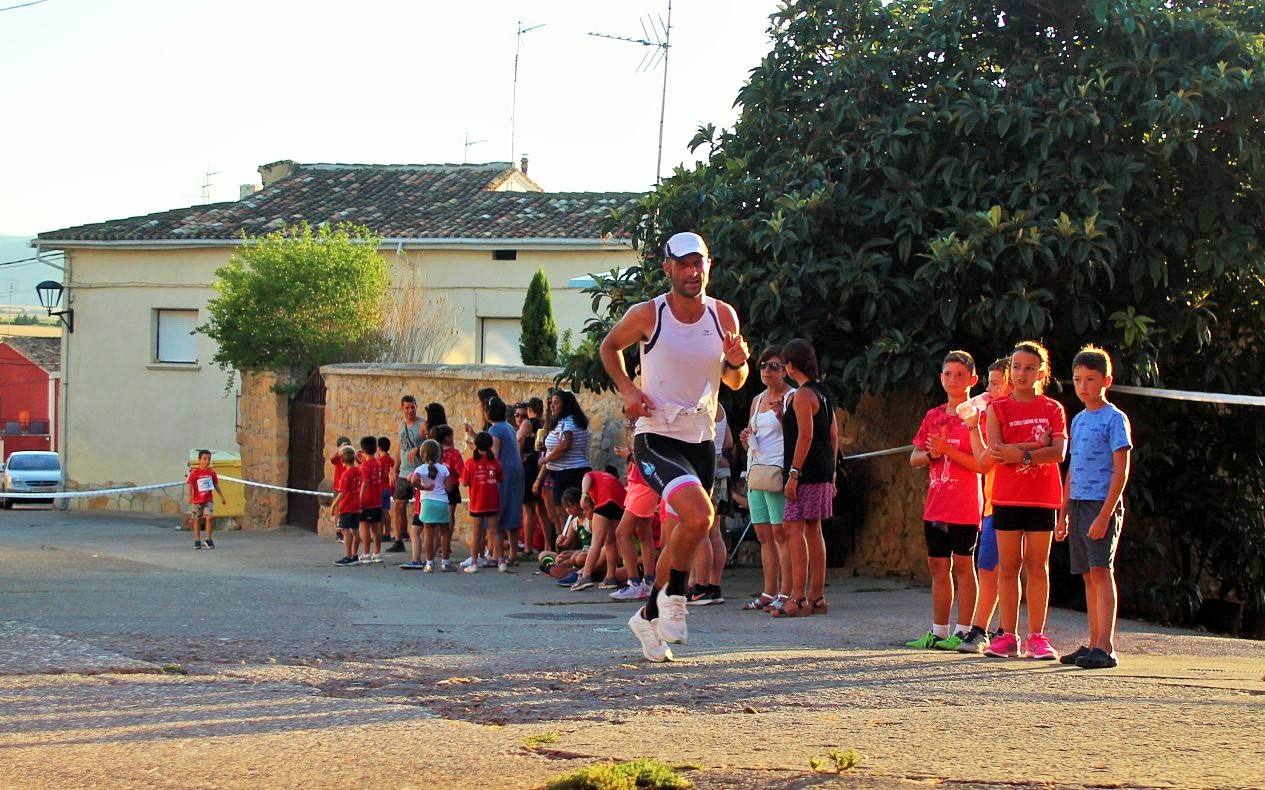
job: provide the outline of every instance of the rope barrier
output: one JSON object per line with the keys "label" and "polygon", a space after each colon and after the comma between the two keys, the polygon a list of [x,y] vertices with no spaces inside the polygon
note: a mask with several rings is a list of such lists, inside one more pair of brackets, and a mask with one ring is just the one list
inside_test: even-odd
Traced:
{"label": "rope barrier", "polygon": [[884,450],[842,456],[840,460],[847,461],[905,453],[908,453],[914,449],[913,445],[903,445],[905,446],[896,447]]}
{"label": "rope barrier", "polygon": [[336,494],[331,492],[312,491],[268,484],[245,480],[229,476],[221,475],[220,479],[225,481],[234,482],[253,487],[290,493],[303,494],[316,496],[333,498]]}
{"label": "rope barrier", "polygon": [[186,485],[184,480],[173,482],[140,486],[78,491],[17,492],[5,492],[0,494],[0,498],[9,499],[47,499],[51,498],[62,499],[82,498],[161,489]]}
{"label": "rope barrier", "polygon": [[1109,391],[1117,391],[1122,393],[1142,396],[1193,402],[1201,402],[1232,405],[1259,406],[1265,406],[1265,397],[1259,396],[1229,394],[1194,391],[1187,391],[1140,387],[1125,385],[1113,385]]}

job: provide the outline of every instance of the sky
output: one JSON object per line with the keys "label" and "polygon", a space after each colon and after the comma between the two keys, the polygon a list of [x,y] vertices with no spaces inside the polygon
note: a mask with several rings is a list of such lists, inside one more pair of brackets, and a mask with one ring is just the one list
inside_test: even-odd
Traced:
{"label": "sky", "polygon": [[[509,161],[511,94],[517,25],[545,25],[521,37],[515,152],[529,155],[529,175],[549,191],[643,191],[654,184],[662,71],[638,72],[644,46],[590,37],[589,31],[643,38],[642,16],[667,16],[667,1],[469,0],[462,2],[371,0],[110,0],[48,0],[35,6],[0,12],[0,109],[7,119],[0,137],[0,234],[18,236],[201,203],[206,180],[211,201],[236,200],[240,183],[258,183],[258,165],[284,159],[306,162],[411,163]],[[768,48],[768,17],[779,5],[771,0],[674,0],[663,171],[695,161],[687,146],[699,125],[730,126],[736,117],[734,97]],[[0,8],[25,1],[0,0]]]}

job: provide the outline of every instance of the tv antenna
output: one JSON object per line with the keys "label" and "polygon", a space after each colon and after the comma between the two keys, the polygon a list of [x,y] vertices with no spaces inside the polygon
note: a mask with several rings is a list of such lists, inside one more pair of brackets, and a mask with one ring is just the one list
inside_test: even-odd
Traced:
{"label": "tv antenna", "polygon": [[655,184],[661,183],[661,170],[668,76],[672,6],[672,1],[668,0],[666,21],[661,15],[647,16],[640,20],[643,31],[643,38],[637,38],[590,32],[589,36],[637,44],[649,48],[638,67],[637,72],[650,72],[662,64],[663,68],[663,81],[661,97]]}
{"label": "tv antenna", "polygon": [[511,119],[511,154],[510,159],[511,167],[515,167],[516,141],[516,101],[519,65],[519,57],[523,36],[527,33],[545,26],[544,23],[524,27],[522,20],[518,20],[517,25],[512,94]]}
{"label": "tv antenna", "polygon": [[210,190],[213,185],[211,177],[220,174],[222,171],[208,171],[204,173],[203,181],[201,186],[200,199],[203,204],[211,202]]}
{"label": "tv antenna", "polygon": [[469,130],[466,130],[465,135],[463,159],[463,164],[468,163],[470,148],[475,145],[486,142],[488,141],[484,139],[471,140]]}

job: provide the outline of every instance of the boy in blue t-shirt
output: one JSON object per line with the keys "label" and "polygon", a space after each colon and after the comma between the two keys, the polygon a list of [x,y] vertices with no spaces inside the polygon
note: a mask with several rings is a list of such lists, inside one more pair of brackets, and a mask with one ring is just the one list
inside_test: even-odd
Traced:
{"label": "boy in blue t-shirt", "polygon": [[1123,494],[1128,478],[1132,444],[1129,420],[1125,414],[1106,400],[1106,392],[1112,383],[1112,364],[1109,355],[1102,349],[1087,344],[1073,359],[1073,380],[1075,392],[1086,408],[1074,417],[1071,424],[1070,462],[1064,486],[1064,501],[1056,527],[1056,540],[1069,539],[1070,571],[1084,578],[1091,643],[1063,656],[1060,662],[1088,669],[1114,668],[1118,662],[1114,647],[1117,600],[1113,564],[1123,522]]}

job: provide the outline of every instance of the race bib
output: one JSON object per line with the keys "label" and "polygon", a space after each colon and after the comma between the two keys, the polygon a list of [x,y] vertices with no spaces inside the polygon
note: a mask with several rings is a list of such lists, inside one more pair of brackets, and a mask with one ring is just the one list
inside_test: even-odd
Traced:
{"label": "race bib", "polygon": [[199,477],[197,481],[197,490],[201,493],[208,493],[214,491],[214,479],[209,476]]}

